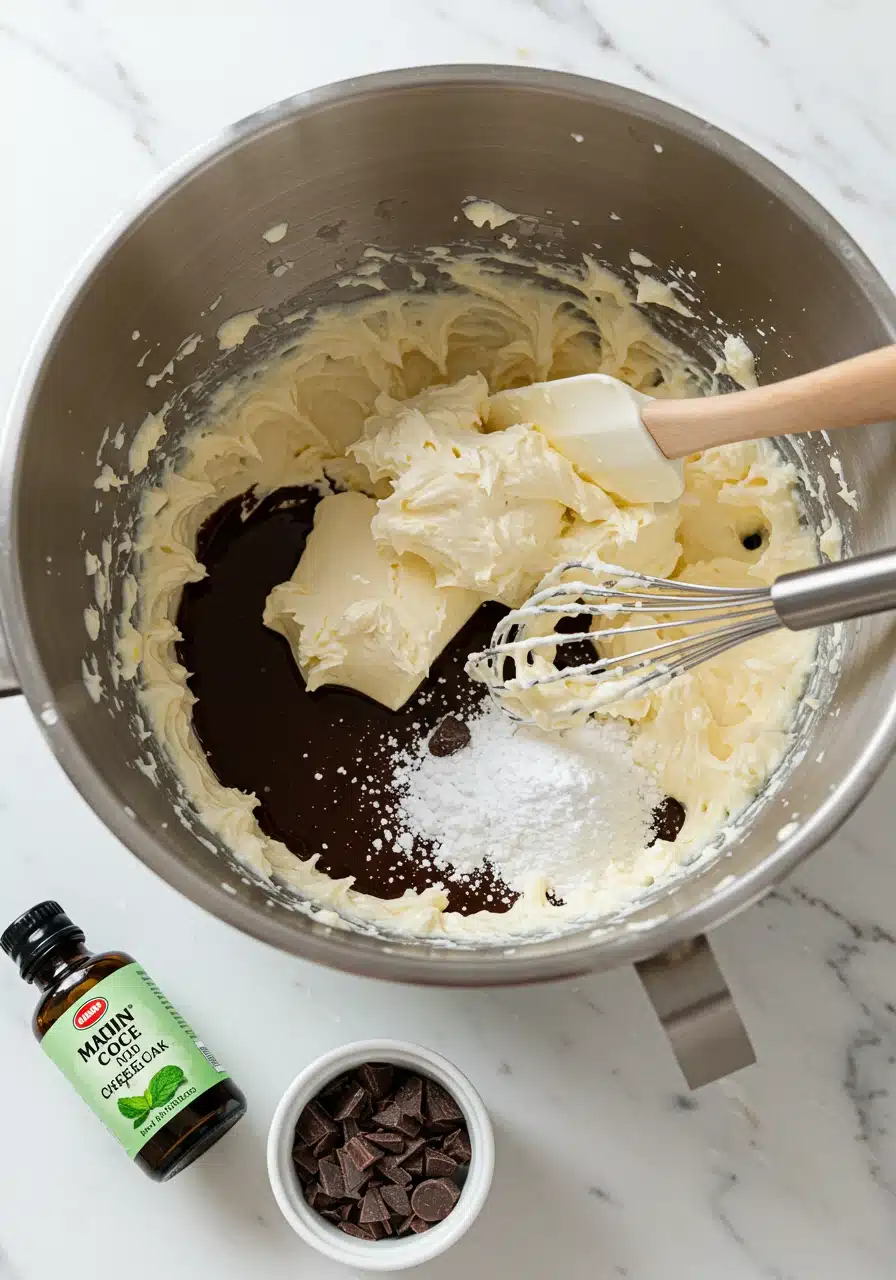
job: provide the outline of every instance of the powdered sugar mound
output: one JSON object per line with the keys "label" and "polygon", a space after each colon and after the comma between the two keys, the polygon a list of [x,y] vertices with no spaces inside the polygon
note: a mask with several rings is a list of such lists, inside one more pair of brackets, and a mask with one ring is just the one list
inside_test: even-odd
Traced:
{"label": "powdered sugar mound", "polygon": [[490,703],[470,721],[471,744],[451,756],[431,755],[424,741],[412,755],[397,763],[391,786],[396,799],[392,818],[399,830],[432,844],[434,863],[451,881],[493,872],[512,889],[524,894],[540,878],[559,899],[598,885],[613,863],[627,862],[651,840],[651,812],[664,796],[653,777],[633,760],[628,723],[614,720],[592,721],[560,734],[516,723]]}

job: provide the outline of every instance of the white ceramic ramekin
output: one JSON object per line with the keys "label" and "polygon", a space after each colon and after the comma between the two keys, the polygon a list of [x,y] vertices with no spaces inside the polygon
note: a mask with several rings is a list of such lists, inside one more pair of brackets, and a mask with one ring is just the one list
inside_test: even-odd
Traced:
{"label": "white ceramic ramekin", "polygon": [[[422,1046],[385,1039],[356,1042],[339,1048],[314,1061],[297,1076],[280,1101],[272,1120],[267,1147],[268,1172],[274,1194],[285,1219],[306,1242],[332,1259],[353,1267],[382,1272],[411,1268],[442,1254],[469,1229],[483,1206],[491,1184],[494,1162],[494,1138],[490,1119],[481,1098],[467,1078],[449,1061]],[[419,1236],[368,1242],[350,1237],[336,1228],[307,1206],[291,1157],[296,1122],[304,1107],[330,1080],[367,1062],[385,1062],[429,1076],[447,1089],[460,1106],[468,1127],[473,1152],[469,1172],[457,1204],[447,1218]]]}

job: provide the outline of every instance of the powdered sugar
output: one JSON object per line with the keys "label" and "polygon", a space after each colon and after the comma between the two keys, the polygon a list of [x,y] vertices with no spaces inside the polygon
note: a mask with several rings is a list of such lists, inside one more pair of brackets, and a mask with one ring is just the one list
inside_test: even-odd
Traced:
{"label": "powdered sugar", "polygon": [[397,762],[391,785],[395,802],[389,819],[398,830],[397,846],[409,852],[415,841],[426,841],[435,867],[451,882],[492,874],[516,892],[524,892],[539,878],[557,898],[597,886],[613,862],[631,860],[651,839],[651,812],[664,795],[652,777],[633,760],[628,722],[612,720],[592,721],[560,734],[516,723],[490,703],[470,718],[471,744],[451,756],[432,756],[424,740],[416,751]]}

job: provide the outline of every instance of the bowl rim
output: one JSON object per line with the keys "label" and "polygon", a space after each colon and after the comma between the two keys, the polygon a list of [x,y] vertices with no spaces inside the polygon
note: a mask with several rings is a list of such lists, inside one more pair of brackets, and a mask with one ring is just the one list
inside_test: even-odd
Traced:
{"label": "bowl rim", "polygon": [[186,154],[153,179],[128,210],[117,216],[83,257],[50,306],[23,363],[0,438],[0,621],[21,687],[45,737],[73,784],[102,821],[140,860],[175,889],[222,920],[260,940],[330,967],[380,978],[434,985],[499,985],[572,976],[643,960],[721,923],[753,903],[827,839],[859,803],[882,772],[896,745],[896,698],[892,699],[848,770],[818,810],[749,871],[691,905],[645,923],[636,920],[611,932],[601,921],[555,939],[511,943],[483,950],[435,947],[424,938],[386,940],[315,923],[297,930],[285,916],[261,911],[185,865],[153,837],[98,773],[62,714],[49,724],[40,711],[55,702],[53,691],[42,664],[28,616],[17,554],[16,514],[21,458],[19,447],[42,368],[73,303],[114,248],[172,192],[229,151],[303,114],[377,94],[421,87],[494,86],[558,94],[603,104],[667,129],[719,153],[766,188],[844,260],[875,313],[896,341],[896,299],[866,254],[830,213],[783,170],[745,143],[701,117],[655,97],[609,82],[563,72],[489,64],[447,64],[385,71],[315,87],[250,114]]}
{"label": "bowl rim", "polygon": [[[304,1241],[333,1260],[373,1271],[396,1271],[416,1266],[445,1252],[467,1232],[477,1218],[489,1194],[494,1168],[494,1137],[490,1117],[480,1095],[467,1077],[449,1060],[426,1047],[408,1042],[384,1038],[352,1042],[328,1052],[307,1065],[290,1084],[277,1105],[269,1130],[266,1153],[268,1174],[276,1201],[287,1222]],[[419,1236],[368,1242],[342,1234],[306,1204],[292,1166],[291,1155],[295,1125],[302,1110],[331,1079],[366,1062],[382,1062],[411,1068],[433,1078],[449,1091],[463,1111],[471,1138],[472,1156],[469,1172],[459,1200],[447,1218]]]}

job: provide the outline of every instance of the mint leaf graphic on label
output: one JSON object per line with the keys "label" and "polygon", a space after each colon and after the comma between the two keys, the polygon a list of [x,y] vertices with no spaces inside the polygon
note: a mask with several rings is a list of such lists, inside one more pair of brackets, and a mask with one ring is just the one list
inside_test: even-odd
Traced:
{"label": "mint leaf graphic on label", "polygon": [[126,1118],[135,1119],[145,1117],[153,1104],[144,1095],[126,1097],[119,1099],[117,1104],[120,1114]]}
{"label": "mint leaf graphic on label", "polygon": [[148,1109],[134,1119],[133,1127],[135,1130],[141,1127],[146,1120],[150,1113],[149,1113]]}
{"label": "mint leaf graphic on label", "polygon": [[164,1067],[151,1078],[147,1092],[147,1098],[151,1098],[151,1107],[161,1107],[172,1099],[186,1078],[184,1072],[179,1066],[169,1065]]}

